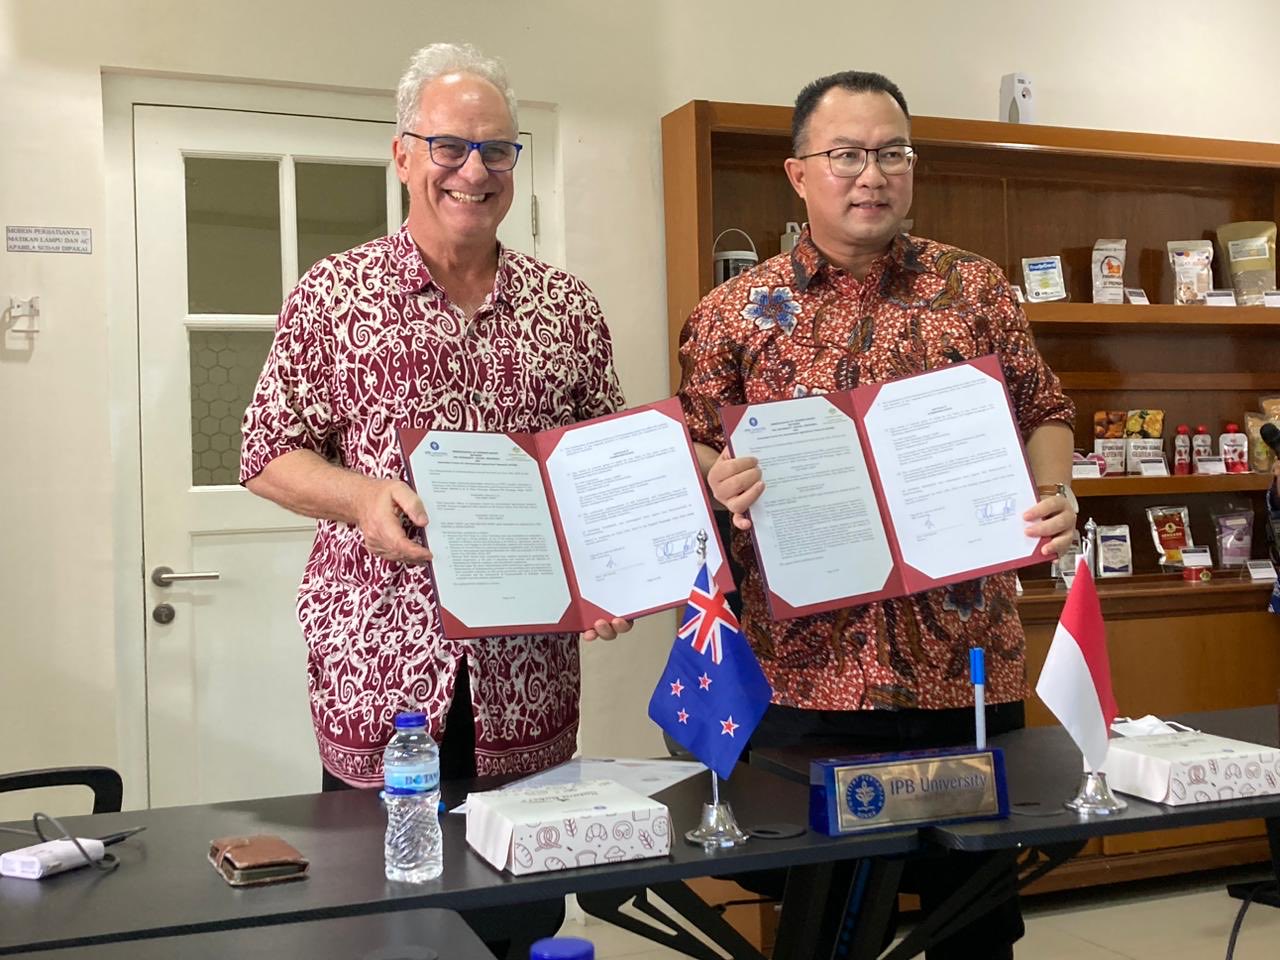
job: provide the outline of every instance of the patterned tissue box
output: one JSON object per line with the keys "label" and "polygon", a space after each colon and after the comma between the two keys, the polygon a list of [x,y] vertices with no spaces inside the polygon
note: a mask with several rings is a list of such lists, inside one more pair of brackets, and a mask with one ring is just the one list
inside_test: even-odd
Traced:
{"label": "patterned tissue box", "polygon": [[669,855],[671,824],[668,808],[656,801],[609,780],[597,780],[571,784],[473,793],[468,797],[466,835],[468,844],[493,866],[520,875]]}
{"label": "patterned tissue box", "polygon": [[1112,789],[1166,805],[1181,805],[1280,794],[1280,748],[1243,742],[1194,731],[1111,738],[1104,768]]}

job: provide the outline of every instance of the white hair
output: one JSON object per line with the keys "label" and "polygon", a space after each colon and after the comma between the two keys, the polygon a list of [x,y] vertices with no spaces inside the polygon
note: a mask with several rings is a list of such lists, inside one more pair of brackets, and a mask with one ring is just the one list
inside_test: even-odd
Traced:
{"label": "white hair", "polygon": [[470,44],[436,43],[425,46],[413,54],[397,88],[397,136],[417,125],[422,88],[437,78],[451,74],[462,73],[473,75],[492,83],[502,95],[508,108],[514,130],[518,130],[516,98],[509,84],[505,68],[499,60],[486,56]]}

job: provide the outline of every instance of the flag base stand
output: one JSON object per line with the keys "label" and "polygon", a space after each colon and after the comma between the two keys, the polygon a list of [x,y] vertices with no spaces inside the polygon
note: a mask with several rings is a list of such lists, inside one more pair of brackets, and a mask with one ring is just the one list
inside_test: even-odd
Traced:
{"label": "flag base stand", "polygon": [[688,842],[701,846],[707,851],[730,848],[746,843],[750,837],[739,828],[729,803],[703,803],[700,826],[686,832],[685,837]]}
{"label": "flag base stand", "polygon": [[1105,772],[1083,772],[1078,793],[1074,798],[1065,802],[1064,806],[1081,816],[1105,816],[1121,812],[1127,808],[1127,802],[1113,795],[1105,780]]}

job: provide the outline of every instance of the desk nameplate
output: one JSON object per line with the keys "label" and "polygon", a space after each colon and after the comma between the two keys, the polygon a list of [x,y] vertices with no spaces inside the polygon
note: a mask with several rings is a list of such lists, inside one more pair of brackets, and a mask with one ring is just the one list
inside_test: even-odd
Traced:
{"label": "desk nameplate", "polygon": [[996,819],[1008,816],[1008,802],[1003,753],[997,748],[982,750],[962,748],[891,754],[875,754],[812,761],[810,768],[810,816],[812,829],[830,836],[880,829],[982,819]]}

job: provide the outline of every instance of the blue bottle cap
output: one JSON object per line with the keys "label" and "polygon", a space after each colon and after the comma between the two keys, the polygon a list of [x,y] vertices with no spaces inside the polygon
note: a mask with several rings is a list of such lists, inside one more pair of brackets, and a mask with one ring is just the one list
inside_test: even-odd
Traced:
{"label": "blue bottle cap", "polygon": [[593,944],[585,939],[569,937],[555,937],[536,941],[532,946],[530,952],[530,960],[594,960],[595,953]]}
{"label": "blue bottle cap", "polygon": [[410,729],[424,727],[426,726],[426,715],[422,712],[404,712],[396,715],[395,724],[396,729]]}

